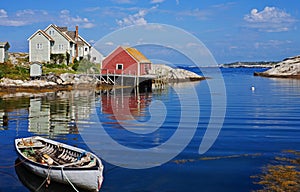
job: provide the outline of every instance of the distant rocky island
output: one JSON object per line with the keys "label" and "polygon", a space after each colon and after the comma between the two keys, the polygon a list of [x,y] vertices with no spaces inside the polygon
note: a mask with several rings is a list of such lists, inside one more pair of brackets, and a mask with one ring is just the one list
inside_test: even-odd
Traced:
{"label": "distant rocky island", "polygon": [[232,63],[224,64],[219,65],[219,67],[226,68],[271,68],[278,64],[278,62],[274,61],[267,62],[265,61],[261,61],[259,62],[236,62]]}
{"label": "distant rocky island", "polygon": [[300,55],[296,56],[287,58],[280,62],[275,65],[271,68],[266,71],[262,72],[255,72],[254,75],[257,76],[269,77],[284,78],[295,78],[300,79]]}

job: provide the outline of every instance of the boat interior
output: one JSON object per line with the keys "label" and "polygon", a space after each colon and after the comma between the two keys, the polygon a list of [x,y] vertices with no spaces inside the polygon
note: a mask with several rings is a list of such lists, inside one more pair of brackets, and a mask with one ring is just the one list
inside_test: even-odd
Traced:
{"label": "boat interior", "polygon": [[60,143],[56,144],[48,143],[43,140],[35,139],[22,139],[17,143],[17,147],[24,156],[34,162],[51,166],[56,166],[70,168],[70,167],[79,168],[90,168],[96,166],[97,164],[96,158],[92,154],[88,152],[81,152],[77,151],[64,147]]}

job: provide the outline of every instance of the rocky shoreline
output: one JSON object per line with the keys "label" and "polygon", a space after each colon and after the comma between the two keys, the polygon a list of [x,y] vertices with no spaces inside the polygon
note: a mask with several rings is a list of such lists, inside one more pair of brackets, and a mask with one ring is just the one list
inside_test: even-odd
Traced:
{"label": "rocky shoreline", "polygon": [[[50,74],[42,76],[40,79],[30,80],[14,80],[6,78],[2,78],[0,81],[0,94],[6,93],[23,92],[35,93],[44,92],[53,92],[62,90],[85,89],[109,89],[113,85],[102,84],[94,77],[82,74],[75,74],[65,73],[60,75]],[[187,70],[181,69],[175,69],[165,65],[153,65],[153,68],[150,73],[154,75],[158,78],[162,78],[167,79],[168,82],[177,82],[196,81],[203,80],[206,78]]]}
{"label": "rocky shoreline", "polygon": [[54,92],[59,91],[69,91],[75,89],[92,89],[100,88],[95,79],[85,75],[81,75],[65,73],[66,74],[56,75],[52,74],[43,76],[39,79],[31,80],[14,80],[6,78],[2,78],[0,81],[0,96],[9,93],[18,93],[22,92],[31,93]]}
{"label": "rocky shoreline", "polygon": [[255,71],[254,76],[258,76],[276,78],[289,78],[300,79],[300,54],[299,56],[291,57],[287,58],[280,62],[270,69],[266,71],[262,72],[256,72]]}
{"label": "rocky shoreline", "polygon": [[156,65],[152,65],[151,73],[154,75],[158,75],[156,76],[161,77],[168,79],[168,82],[177,82],[196,81],[204,80],[207,78],[194,73],[194,72],[183,69],[177,68],[173,68],[169,66],[162,64],[154,64]]}

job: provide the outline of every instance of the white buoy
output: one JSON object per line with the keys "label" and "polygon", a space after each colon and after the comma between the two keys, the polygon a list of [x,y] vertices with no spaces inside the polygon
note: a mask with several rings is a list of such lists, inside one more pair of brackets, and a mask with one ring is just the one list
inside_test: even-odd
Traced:
{"label": "white buoy", "polygon": [[252,91],[255,91],[255,87],[253,85],[251,88]]}

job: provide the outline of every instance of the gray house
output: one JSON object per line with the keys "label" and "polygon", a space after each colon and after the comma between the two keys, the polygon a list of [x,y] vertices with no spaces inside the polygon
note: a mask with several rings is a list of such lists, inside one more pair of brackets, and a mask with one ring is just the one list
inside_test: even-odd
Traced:
{"label": "gray house", "polygon": [[83,39],[78,33],[78,26],[76,26],[76,31],[68,31],[68,27],[59,27],[51,23],[46,29],[37,31],[28,39],[29,43],[29,62],[49,62],[51,58],[51,54],[61,54],[70,60],[67,62],[72,62],[75,58],[78,60],[85,58],[87,58],[90,52],[91,46],[88,42]]}
{"label": "gray house", "polygon": [[3,63],[7,61],[8,59],[8,50],[10,47],[9,43],[7,42],[0,42],[0,63]]}
{"label": "gray house", "polygon": [[93,47],[92,46],[90,53],[90,61],[94,63],[98,63],[101,64],[103,59],[104,59],[104,57],[98,50]]}

